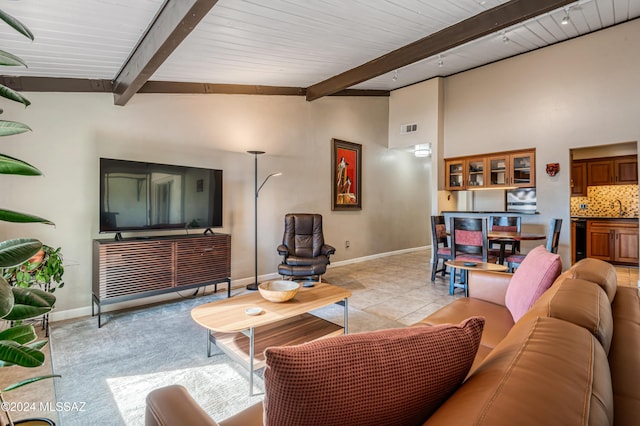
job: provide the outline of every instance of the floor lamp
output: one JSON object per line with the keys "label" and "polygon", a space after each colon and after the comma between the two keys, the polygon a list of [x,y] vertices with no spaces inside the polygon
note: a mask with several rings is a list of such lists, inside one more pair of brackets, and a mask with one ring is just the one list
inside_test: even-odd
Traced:
{"label": "floor lamp", "polygon": [[271,176],[278,176],[282,174],[281,172],[270,173],[258,188],[258,155],[264,154],[264,151],[256,151],[252,150],[247,152],[254,155],[255,160],[254,173],[254,188],[255,186],[254,199],[254,261],[255,279],[254,283],[246,285],[247,290],[258,290],[258,224],[258,216],[257,212],[258,206],[258,198],[259,192]]}

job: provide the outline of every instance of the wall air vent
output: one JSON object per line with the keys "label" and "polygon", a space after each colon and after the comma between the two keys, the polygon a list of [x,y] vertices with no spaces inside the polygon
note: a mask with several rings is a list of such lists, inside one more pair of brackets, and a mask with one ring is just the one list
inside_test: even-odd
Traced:
{"label": "wall air vent", "polygon": [[405,134],[417,132],[417,124],[402,124],[400,128],[400,134]]}

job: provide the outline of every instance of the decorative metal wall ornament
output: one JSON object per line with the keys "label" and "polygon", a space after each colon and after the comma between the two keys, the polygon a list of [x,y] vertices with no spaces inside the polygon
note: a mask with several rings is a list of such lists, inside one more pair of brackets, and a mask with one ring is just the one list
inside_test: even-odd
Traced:
{"label": "decorative metal wall ornament", "polygon": [[555,176],[559,171],[560,170],[559,163],[550,163],[546,164],[546,173],[551,177]]}

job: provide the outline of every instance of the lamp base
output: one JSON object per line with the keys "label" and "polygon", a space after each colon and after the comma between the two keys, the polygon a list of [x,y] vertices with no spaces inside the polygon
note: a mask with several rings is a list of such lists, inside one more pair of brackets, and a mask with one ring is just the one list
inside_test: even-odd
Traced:
{"label": "lamp base", "polygon": [[258,283],[251,283],[253,284],[248,284],[246,287],[247,290],[257,291],[258,289]]}

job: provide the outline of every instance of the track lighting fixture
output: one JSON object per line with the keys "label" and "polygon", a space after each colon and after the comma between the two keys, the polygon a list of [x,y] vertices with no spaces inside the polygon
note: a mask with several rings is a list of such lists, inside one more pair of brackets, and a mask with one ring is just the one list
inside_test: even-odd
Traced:
{"label": "track lighting fixture", "polygon": [[563,25],[568,25],[570,21],[569,10],[569,8],[565,8],[565,16],[562,18],[561,23]]}

